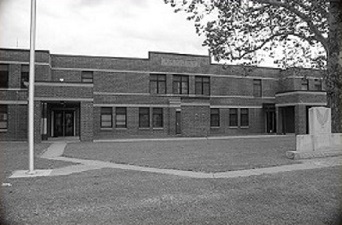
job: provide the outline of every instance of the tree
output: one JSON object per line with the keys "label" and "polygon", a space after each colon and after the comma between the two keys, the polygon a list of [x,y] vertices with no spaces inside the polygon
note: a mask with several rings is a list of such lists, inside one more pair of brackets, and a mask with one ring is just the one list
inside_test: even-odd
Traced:
{"label": "tree", "polygon": [[341,73],[342,55],[342,38],[341,29],[342,15],[341,0],[163,0],[175,8],[175,12],[183,11],[187,13],[187,19],[194,21],[197,34],[206,36],[203,45],[208,47],[215,60],[220,61],[232,61],[257,65],[262,61],[262,57],[256,57],[260,52],[267,53],[280,67],[305,67],[323,70],[327,94],[328,105],[332,110],[332,131],[341,133],[342,121],[341,113],[342,107],[341,101],[342,97],[341,89],[342,83]]}

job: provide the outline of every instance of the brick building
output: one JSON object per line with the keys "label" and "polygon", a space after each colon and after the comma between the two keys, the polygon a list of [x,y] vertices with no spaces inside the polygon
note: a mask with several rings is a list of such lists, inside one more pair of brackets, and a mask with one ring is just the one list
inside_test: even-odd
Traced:
{"label": "brick building", "polygon": [[[293,133],[302,134],[307,132],[307,114],[309,106],[326,106],[326,93],[323,89],[320,71],[291,69],[284,70],[273,68],[227,66],[211,63],[208,56],[191,55],[156,52],[150,52],[148,59],[66,55],[52,54],[48,51],[36,51],[35,110],[35,141],[72,136],[83,141],[91,141],[95,139],[146,137],[196,136],[238,135],[277,133]],[[0,140],[27,140],[27,114],[29,50],[13,49],[0,49]]]}

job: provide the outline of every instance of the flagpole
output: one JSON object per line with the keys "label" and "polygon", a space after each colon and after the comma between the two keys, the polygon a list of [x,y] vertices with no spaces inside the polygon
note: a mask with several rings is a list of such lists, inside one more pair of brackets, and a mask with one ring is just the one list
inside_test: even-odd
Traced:
{"label": "flagpole", "polygon": [[30,52],[29,75],[29,84],[28,111],[29,116],[28,123],[28,135],[29,155],[29,169],[28,174],[33,174],[35,173],[34,168],[34,93],[35,71],[35,44],[36,22],[36,0],[31,0],[31,14],[30,37]]}

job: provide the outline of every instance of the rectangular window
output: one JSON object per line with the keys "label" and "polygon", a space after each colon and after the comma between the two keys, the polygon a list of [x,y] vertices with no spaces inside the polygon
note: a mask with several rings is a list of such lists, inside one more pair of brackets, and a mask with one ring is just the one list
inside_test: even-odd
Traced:
{"label": "rectangular window", "polygon": [[243,127],[248,127],[249,125],[249,112],[248,108],[241,108],[240,111],[240,126]]}
{"label": "rectangular window", "polygon": [[308,79],[303,78],[301,81],[301,90],[309,90],[309,84]]}
{"label": "rectangular window", "polygon": [[116,113],[115,126],[118,128],[126,128],[127,126],[127,109],[124,107],[116,107]]}
{"label": "rectangular window", "polygon": [[166,92],[166,75],[160,74],[151,74],[150,77],[150,93],[153,94],[165,94]]}
{"label": "rectangular window", "polygon": [[101,110],[101,128],[111,128],[112,126],[112,107],[102,107]]}
{"label": "rectangular window", "polygon": [[139,108],[139,127],[142,128],[146,128],[150,127],[150,112],[149,108]]}
{"label": "rectangular window", "polygon": [[229,111],[229,126],[233,127],[237,127],[238,125],[238,109],[236,108],[230,108]]}
{"label": "rectangular window", "polygon": [[81,74],[81,78],[82,82],[87,83],[93,83],[93,71],[82,71]]}
{"label": "rectangular window", "polygon": [[28,87],[29,77],[29,65],[21,65],[21,88],[26,88]]}
{"label": "rectangular window", "polygon": [[256,97],[261,97],[262,95],[262,86],[261,79],[254,79],[253,82],[253,96]]}
{"label": "rectangular window", "polygon": [[7,105],[0,105],[0,131],[6,131],[8,126],[8,120]]}
{"label": "rectangular window", "polygon": [[163,127],[163,108],[153,108],[153,114],[152,121],[153,127],[154,127],[158,128]]}
{"label": "rectangular window", "polygon": [[214,108],[210,109],[210,126],[213,127],[219,127],[220,125],[220,112],[218,108]]}
{"label": "rectangular window", "polygon": [[8,88],[8,84],[9,70],[9,66],[6,64],[0,64],[0,88]]}
{"label": "rectangular window", "polygon": [[322,80],[320,79],[314,79],[314,84],[315,90],[322,90]]}
{"label": "rectangular window", "polygon": [[173,78],[173,94],[189,94],[189,77],[187,76],[178,75],[174,75]]}
{"label": "rectangular window", "polygon": [[195,78],[195,94],[198,95],[210,95],[210,79],[209,77],[197,76]]}

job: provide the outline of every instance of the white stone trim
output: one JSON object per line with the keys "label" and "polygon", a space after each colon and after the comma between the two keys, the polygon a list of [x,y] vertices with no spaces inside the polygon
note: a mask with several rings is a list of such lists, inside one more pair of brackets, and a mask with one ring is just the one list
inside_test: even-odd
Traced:
{"label": "white stone trim", "polygon": [[[5,64],[16,64],[29,65],[29,64],[28,60],[27,62],[23,61],[0,61],[0,63]],[[51,63],[39,62],[35,62],[35,65],[46,65],[51,67],[50,64]]]}
{"label": "white stone trim", "polygon": [[322,91],[316,91],[318,92],[312,91],[293,91],[289,92],[279,93],[274,96],[278,97],[292,95],[299,94],[314,95],[322,95],[326,96],[326,92]]}
{"label": "white stone trim", "polygon": [[279,107],[291,106],[302,105],[317,106],[325,106],[328,104],[325,102],[316,102],[312,103],[308,102],[301,102],[297,103],[283,103],[277,104],[274,106]]}
{"label": "white stone trim", "polygon": [[67,87],[92,87],[94,86],[93,83],[75,83],[59,82],[35,82],[35,86],[50,86]]}
{"label": "white stone trim", "polygon": [[221,108],[219,109],[223,108],[221,109],[236,108],[252,108],[256,109],[263,108],[262,106],[256,106],[240,105],[210,105],[210,108]]}
{"label": "white stone trim", "polygon": [[28,101],[22,101],[8,100],[0,100],[0,104],[12,105],[21,104],[28,104]]}
{"label": "white stone trim", "polygon": [[35,97],[34,100],[41,101],[85,101],[92,102],[93,100],[93,98],[66,98],[60,97],[62,98],[46,97]]}

